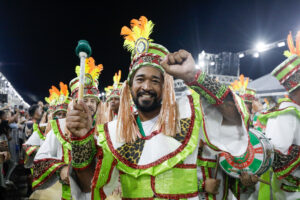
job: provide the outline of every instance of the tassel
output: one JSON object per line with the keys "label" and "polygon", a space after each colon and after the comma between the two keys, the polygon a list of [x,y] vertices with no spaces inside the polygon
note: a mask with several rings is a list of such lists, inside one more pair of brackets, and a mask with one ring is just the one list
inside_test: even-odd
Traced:
{"label": "tassel", "polygon": [[138,129],[138,127],[134,116],[131,110],[131,97],[129,85],[127,79],[123,84],[120,97],[120,103],[117,122],[117,134],[118,140],[119,142],[123,142],[130,143],[135,141],[137,137]]}
{"label": "tassel", "polygon": [[102,103],[104,102],[99,102],[97,109],[96,116],[96,122],[97,126],[99,124],[104,124],[113,120],[113,115],[112,111],[108,102]]}
{"label": "tassel", "polygon": [[162,132],[163,133],[168,136],[175,136],[177,130],[178,131],[179,130],[179,126],[177,116],[178,118],[178,113],[175,96],[174,85],[173,77],[166,73],[164,73],[164,80],[162,104],[159,116],[158,122],[158,126]]}

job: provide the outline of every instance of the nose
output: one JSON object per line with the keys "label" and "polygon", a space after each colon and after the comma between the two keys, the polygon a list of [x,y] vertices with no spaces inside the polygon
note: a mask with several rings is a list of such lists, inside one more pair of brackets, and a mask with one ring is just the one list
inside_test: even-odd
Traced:
{"label": "nose", "polygon": [[144,81],[142,85],[142,89],[147,91],[152,89],[151,81],[147,80],[145,81]]}

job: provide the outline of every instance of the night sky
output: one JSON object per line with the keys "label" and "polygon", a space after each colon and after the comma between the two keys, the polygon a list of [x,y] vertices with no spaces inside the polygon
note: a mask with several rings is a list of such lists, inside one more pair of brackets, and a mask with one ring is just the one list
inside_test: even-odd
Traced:
{"label": "night sky", "polygon": [[[123,81],[127,75],[131,56],[123,47],[123,40],[120,34],[121,27],[125,25],[129,26],[130,20],[144,15],[155,23],[154,31],[151,37],[154,41],[167,47],[171,52],[181,49],[185,49],[191,52],[196,60],[198,54],[203,50],[210,53],[219,53],[224,51],[235,52],[246,50],[254,47],[255,42],[261,40],[269,43],[286,38],[290,30],[295,34],[300,27],[300,1],[269,0],[245,1],[225,1],[219,0],[199,1],[169,1],[165,0],[157,1],[122,1],[123,3],[116,1],[100,1],[96,3],[85,1],[80,2],[52,1],[21,1],[11,1],[0,2],[0,70],[8,79],[25,100],[30,104],[49,95],[47,90],[53,85],[58,86],[59,80],[68,83],[75,75],[75,66],[79,64],[79,60],[74,51],[78,40],[85,39],[89,41],[93,51],[92,55],[98,64],[103,63],[104,69],[99,80],[99,89],[103,90],[105,86],[112,84],[112,76],[120,68],[123,73]],[[275,67],[284,60],[282,54],[286,47],[264,52],[259,58],[247,57],[241,60],[241,72],[253,79],[269,73]],[[109,6],[106,2],[111,2]]]}

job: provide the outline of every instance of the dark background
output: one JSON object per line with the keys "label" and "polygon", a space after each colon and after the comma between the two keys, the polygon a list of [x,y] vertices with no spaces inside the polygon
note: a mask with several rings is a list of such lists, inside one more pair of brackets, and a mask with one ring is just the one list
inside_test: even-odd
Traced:
{"label": "dark background", "polygon": [[[165,45],[171,52],[182,48],[190,51],[197,61],[198,54],[203,50],[210,53],[218,53],[224,51],[237,52],[252,48],[259,39],[268,43],[286,38],[289,31],[293,31],[293,36],[300,27],[300,1],[271,0],[233,1],[212,0],[208,1],[192,1],[188,0],[182,1],[168,0],[154,1],[74,1],[11,1],[0,1],[0,70],[7,78],[24,99],[30,104],[48,95],[48,89],[53,85],[58,86],[59,80],[68,83],[75,75],[74,67],[80,63],[74,52],[78,40],[85,39],[89,41],[97,64],[103,63],[104,69],[99,80],[100,91],[106,86],[112,84],[112,76],[119,69],[123,71],[122,81],[127,76],[130,59],[130,54],[123,49],[123,40],[120,34],[121,27],[129,24],[130,20],[144,15],[155,23],[154,31],[151,36],[156,42]],[[266,51],[258,58],[246,57],[241,60],[241,72],[253,79],[268,73],[285,59],[282,54],[286,47]]]}

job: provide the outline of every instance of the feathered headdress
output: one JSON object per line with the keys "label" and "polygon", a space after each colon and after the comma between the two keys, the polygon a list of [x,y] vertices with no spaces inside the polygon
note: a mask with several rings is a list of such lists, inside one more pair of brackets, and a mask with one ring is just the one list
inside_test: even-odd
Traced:
{"label": "feathered headdress", "polygon": [[65,111],[67,110],[67,106],[70,101],[68,87],[67,85],[61,82],[59,84],[60,86],[60,90],[54,86],[52,86],[49,90],[49,92],[50,96],[45,98],[45,100],[50,106],[50,110],[56,112],[60,110],[64,110]]}
{"label": "feathered headdress", "polygon": [[[90,57],[85,60],[85,74],[84,93],[84,97],[95,97],[99,102],[99,100],[98,79],[103,69],[103,64],[95,65],[95,60],[91,57]],[[71,90],[71,94],[72,98],[77,98],[79,86],[79,84],[80,66],[76,66],[75,71],[77,75],[77,77],[71,80],[69,85]]]}
{"label": "feathered headdress", "polygon": [[298,31],[296,37],[296,42],[295,40],[296,45],[295,47],[293,37],[291,31],[288,35],[287,38],[287,42],[289,50],[288,52],[288,50],[284,51],[284,55],[287,57],[289,57],[293,55],[295,55],[300,56],[300,31]]}
{"label": "feathered headdress", "polygon": [[239,78],[239,80],[235,80],[232,84],[231,82],[231,86],[234,92],[241,94],[244,94],[246,91],[248,85],[249,79],[250,78],[246,78],[246,80],[243,74],[241,74]]}
{"label": "feathered headdress", "polygon": [[163,91],[162,104],[158,120],[157,127],[160,131],[166,135],[171,136],[175,135],[178,127],[177,114],[177,110],[173,80],[173,77],[164,72],[164,68],[160,65],[160,61],[170,52],[163,46],[152,42],[153,40],[149,37],[153,30],[154,25],[152,21],[143,16],[138,19],[132,19],[130,23],[130,28],[125,26],[121,28],[121,35],[125,38],[124,47],[132,53],[131,58],[131,63],[127,80],[123,85],[120,97],[120,103],[117,124],[117,133],[120,139],[126,142],[131,142],[136,139],[139,132],[135,118],[131,110],[131,99],[130,88],[131,80],[137,70],[144,66],[150,66],[159,69],[163,74],[164,79],[163,84]]}
{"label": "feathered headdress", "polygon": [[133,52],[136,50],[136,43],[139,39],[143,38],[147,40],[148,42],[152,42],[153,40],[149,38],[149,37],[153,30],[154,25],[152,21],[147,19],[145,16],[141,16],[139,19],[132,19],[130,22],[130,28],[126,26],[123,26],[121,30],[121,34],[124,38],[124,46],[128,51]]}
{"label": "feathered headdress", "polygon": [[290,32],[287,37],[287,42],[289,50],[290,51],[284,51],[284,55],[288,58],[274,69],[271,73],[285,88],[289,93],[294,91],[294,90],[300,86],[300,35],[300,31],[298,31],[296,37],[296,47],[294,44],[292,33]]}
{"label": "feathered headdress", "polygon": [[[92,77],[93,81],[98,79],[100,75],[102,70],[103,70],[103,66],[102,64],[96,65],[95,64],[95,60],[91,57],[90,57],[85,60],[85,73],[90,75]],[[76,67],[75,71],[78,77],[80,76],[80,66],[76,66]]]}
{"label": "feathered headdress", "polygon": [[241,74],[239,78],[239,80],[236,80],[232,83],[231,84],[232,91],[239,95],[243,100],[247,102],[252,102],[250,101],[257,99],[255,98],[256,92],[256,91],[252,89],[248,88],[247,87],[249,82],[249,78],[245,78],[243,74]]}
{"label": "feathered headdress", "polygon": [[109,86],[108,86],[104,89],[106,93],[106,101],[111,101],[109,100],[113,97],[119,97],[120,95],[122,84],[120,81],[121,79],[121,70],[119,70],[117,74],[116,72],[115,75],[113,77],[113,85]]}

